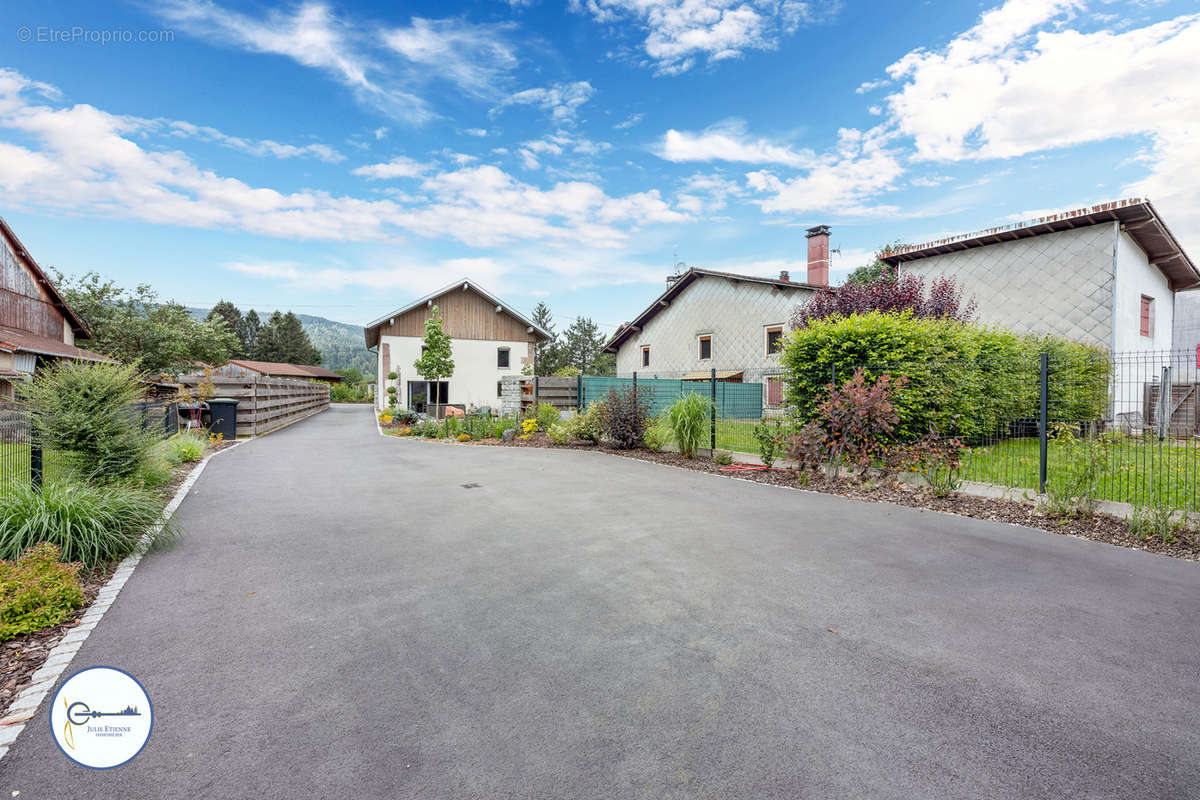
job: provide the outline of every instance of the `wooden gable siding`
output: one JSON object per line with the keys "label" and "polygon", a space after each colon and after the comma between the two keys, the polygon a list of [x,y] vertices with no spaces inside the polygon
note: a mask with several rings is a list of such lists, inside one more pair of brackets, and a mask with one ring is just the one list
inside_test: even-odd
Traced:
{"label": "wooden gable siding", "polygon": [[64,341],[64,319],[43,288],[37,284],[31,271],[18,259],[4,239],[0,237],[0,327],[13,328],[60,341]]}
{"label": "wooden gable siding", "polygon": [[[505,311],[497,312],[494,304],[471,289],[463,290],[460,286],[433,299],[443,318],[443,329],[454,339],[468,339],[528,342],[536,341],[536,333],[527,332],[528,325]],[[424,337],[425,332],[424,323],[432,314],[432,308],[427,305],[409,311],[396,317],[390,324],[386,322],[380,326],[379,335],[386,336]]]}

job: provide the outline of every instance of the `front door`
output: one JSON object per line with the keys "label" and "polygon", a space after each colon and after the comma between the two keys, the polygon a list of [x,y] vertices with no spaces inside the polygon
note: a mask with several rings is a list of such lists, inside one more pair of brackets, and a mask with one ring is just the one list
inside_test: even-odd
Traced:
{"label": "front door", "polygon": [[435,409],[430,407],[433,404],[443,405],[449,402],[448,387],[448,382],[408,381],[408,409],[420,413],[434,413]]}

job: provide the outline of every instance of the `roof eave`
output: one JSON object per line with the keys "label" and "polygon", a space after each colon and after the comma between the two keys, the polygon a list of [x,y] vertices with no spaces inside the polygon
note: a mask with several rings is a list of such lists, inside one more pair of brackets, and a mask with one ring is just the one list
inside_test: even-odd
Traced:
{"label": "roof eave", "polygon": [[507,304],[490,293],[469,279],[464,277],[441,288],[367,324],[364,328],[365,341],[368,349],[377,345],[379,341],[378,329],[387,321],[413,310],[430,301],[466,284],[489,301],[499,306],[547,340],[552,340],[553,336]]}

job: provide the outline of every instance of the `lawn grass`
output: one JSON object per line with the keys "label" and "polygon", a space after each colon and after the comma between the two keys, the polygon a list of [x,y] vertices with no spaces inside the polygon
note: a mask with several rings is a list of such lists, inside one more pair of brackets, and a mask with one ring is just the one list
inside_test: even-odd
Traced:
{"label": "lawn grass", "polygon": [[[30,473],[30,445],[26,443],[0,443],[0,483],[12,479],[28,481]],[[63,454],[53,451],[48,451],[43,454],[43,477],[63,474],[67,468],[66,460]]]}
{"label": "lawn grass", "polygon": [[[1156,480],[1167,501],[1175,508],[1193,511],[1200,510],[1200,440],[1167,440],[1160,442],[1154,437],[1118,437],[1109,448],[1106,469],[1099,488],[1098,499],[1134,503],[1149,500]],[[1034,437],[1006,439],[991,445],[971,448],[964,460],[964,478],[968,480],[1038,491],[1039,441]],[[718,419],[717,424],[717,449],[752,454],[758,453],[758,444],[753,432],[759,419]],[[1066,469],[1066,448],[1061,442],[1050,440],[1048,450],[1048,477],[1052,481],[1056,472]],[[706,449],[710,440],[707,431],[703,445]]]}
{"label": "lawn grass", "polygon": [[[1159,440],[1155,438],[1118,437],[1109,448],[1105,469],[1099,488],[1098,499],[1133,503],[1148,500],[1156,480],[1167,501],[1177,509],[1200,510],[1200,442],[1193,440]],[[1037,491],[1038,486],[1039,444],[1037,437],[1007,439],[988,446],[972,448],[964,462],[966,479]],[[1048,479],[1053,482],[1056,472],[1067,468],[1066,446],[1052,439],[1048,444]]]}

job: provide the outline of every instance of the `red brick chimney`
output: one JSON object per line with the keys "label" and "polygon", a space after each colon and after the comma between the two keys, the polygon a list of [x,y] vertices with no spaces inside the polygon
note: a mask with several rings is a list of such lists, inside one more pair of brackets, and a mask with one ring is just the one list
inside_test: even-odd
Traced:
{"label": "red brick chimney", "polygon": [[807,283],[824,286],[829,284],[829,225],[818,225],[807,230],[808,245],[807,268]]}

